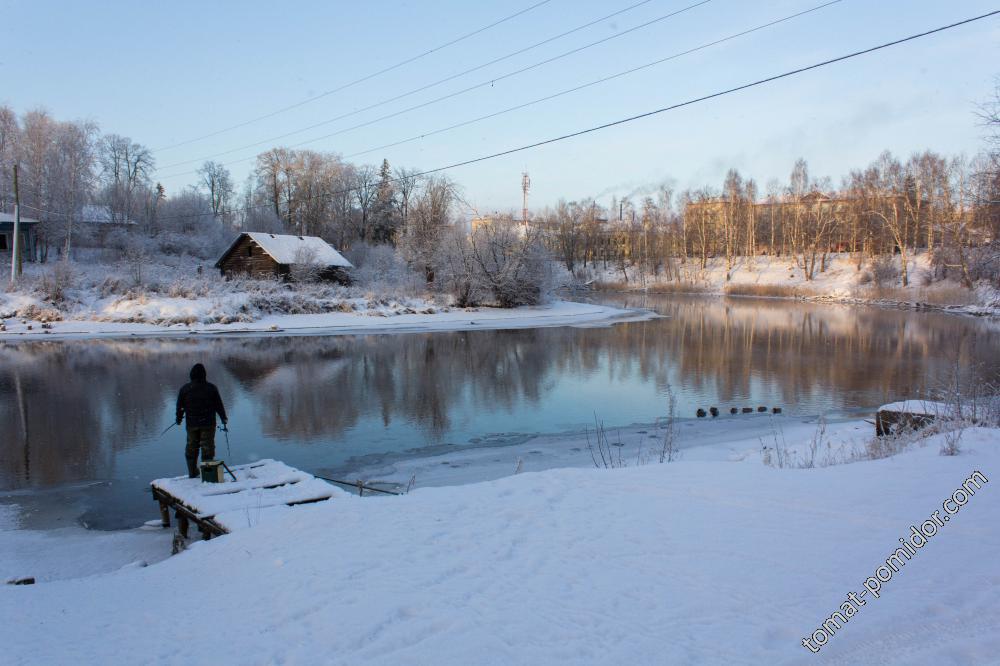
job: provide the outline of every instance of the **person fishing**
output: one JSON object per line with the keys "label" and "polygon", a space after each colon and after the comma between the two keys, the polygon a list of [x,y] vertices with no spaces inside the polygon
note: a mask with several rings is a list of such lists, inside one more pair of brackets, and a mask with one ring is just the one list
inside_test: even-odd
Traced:
{"label": "person fishing", "polygon": [[195,479],[198,475],[198,459],[200,451],[202,462],[215,459],[215,445],[216,413],[225,427],[228,421],[223,402],[216,386],[208,382],[206,369],[200,362],[191,367],[190,381],[181,388],[178,395],[176,407],[176,424],[180,425],[186,417],[187,441],[185,451],[189,477]]}

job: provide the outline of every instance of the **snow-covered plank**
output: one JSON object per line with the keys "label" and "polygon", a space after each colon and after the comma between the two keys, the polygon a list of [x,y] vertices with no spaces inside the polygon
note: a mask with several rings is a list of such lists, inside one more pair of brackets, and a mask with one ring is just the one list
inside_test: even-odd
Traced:
{"label": "snow-covered plank", "polygon": [[319,501],[338,495],[347,495],[344,491],[307,473],[270,458],[253,463],[231,467],[235,481],[227,474],[224,483],[203,483],[199,478],[177,477],[153,480],[150,485],[175,499],[193,512],[200,518],[209,518],[223,513],[259,511],[263,508]]}
{"label": "snow-covered plank", "polygon": [[929,416],[949,416],[955,414],[956,410],[954,406],[946,403],[913,399],[886,404],[880,407],[876,411],[883,412],[893,412]]}

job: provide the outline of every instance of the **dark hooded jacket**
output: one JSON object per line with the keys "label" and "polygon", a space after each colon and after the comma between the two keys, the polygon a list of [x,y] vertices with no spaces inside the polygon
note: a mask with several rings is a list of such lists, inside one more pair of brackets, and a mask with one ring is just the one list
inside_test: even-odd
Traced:
{"label": "dark hooded jacket", "polygon": [[200,363],[193,366],[190,373],[190,381],[181,388],[178,395],[176,407],[176,420],[178,424],[186,415],[186,429],[203,427],[215,428],[216,423],[215,417],[217,413],[224,424],[228,419],[219,392],[214,384],[207,382],[207,375],[204,366]]}

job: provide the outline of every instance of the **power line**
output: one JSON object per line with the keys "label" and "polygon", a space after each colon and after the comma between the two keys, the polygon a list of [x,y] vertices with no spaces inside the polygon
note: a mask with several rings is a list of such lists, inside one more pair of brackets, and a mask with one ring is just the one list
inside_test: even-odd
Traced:
{"label": "power line", "polygon": [[844,0],[830,0],[829,2],[715,40],[617,73],[519,104],[498,111],[390,143],[344,155],[346,159],[382,150],[443,133],[525,108],[644,70],[655,66],[738,38],[774,26],[839,3]]}
{"label": "power line", "polygon": [[542,0],[523,9],[473,31],[392,65],[319,94],[269,113],[198,137],[159,148],[152,152],[160,152],[196,142],[267,119],[313,102],[404,66],[511,20],[551,2],[553,0]]}
{"label": "power line", "polygon": [[[450,93],[340,130],[295,144],[289,147],[296,147],[323,140],[351,131],[372,125],[424,107],[432,105],[496,83],[535,69],[666,20],[712,1],[713,0],[698,0],[697,2],[614,34],[521,68]],[[381,101],[370,105],[305,127],[228,150],[192,159],[176,162],[157,169],[157,171],[187,164],[195,163],[267,144],[317,128],[364,112],[376,108],[434,86],[443,81],[442,80]],[[255,155],[231,161],[225,164],[234,164],[255,159]],[[196,170],[167,175],[163,178],[174,177],[196,173]]]}
{"label": "power line", "polygon": [[275,137],[227,151],[200,158],[173,163],[159,168],[165,169],[235,152],[297,134],[392,102],[423,91],[516,56],[580,31],[599,23],[647,4],[654,0],[641,0],[641,1],[607,15],[512,52],[481,64],[420,87],[414,89],[363,108]]}
{"label": "power line", "polygon": [[[585,135],[721,97],[814,70],[936,34],[1000,14],[1000,9],[864,49],[860,50],[726,89],[649,111],[536,142],[407,175],[409,178],[421,177],[456,168],[486,161]],[[303,201],[330,197],[351,192],[355,188],[346,188],[299,199]],[[224,215],[272,207],[270,202],[224,211]],[[201,217],[205,215],[200,213],[162,217],[160,221]],[[30,206],[23,206],[41,212],[52,212]],[[388,182],[401,182],[402,178],[390,178]]]}

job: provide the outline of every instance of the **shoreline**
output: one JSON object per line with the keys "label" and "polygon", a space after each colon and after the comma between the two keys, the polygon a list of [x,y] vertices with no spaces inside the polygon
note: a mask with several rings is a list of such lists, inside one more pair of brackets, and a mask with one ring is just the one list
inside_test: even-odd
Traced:
{"label": "shoreline", "polygon": [[683,290],[657,291],[655,287],[639,287],[632,289],[605,289],[601,288],[567,289],[573,295],[607,294],[658,296],[719,297],[742,299],[791,301],[809,303],[888,308],[917,312],[938,312],[958,315],[980,317],[1000,317],[1000,308],[979,305],[937,304],[918,301],[904,301],[889,299],[869,299],[852,296],[839,296],[835,294],[756,295],[752,294],[728,293],[723,290]]}
{"label": "shoreline", "polygon": [[744,258],[729,267],[719,258],[710,259],[704,268],[696,263],[682,263],[674,269],[672,281],[665,275],[644,275],[632,267],[624,273],[594,266],[583,270],[589,277],[577,292],[670,295],[696,295],[715,297],[778,299],[804,302],[870,306],[915,311],[928,311],[977,316],[1000,317],[1000,290],[985,281],[977,282],[971,290],[950,279],[934,279],[934,269],[925,253],[913,256],[908,263],[910,277],[909,284],[903,288],[898,277],[876,279],[871,267],[859,268],[855,259],[843,253],[829,256],[825,268],[808,279],[804,270],[784,259],[769,257]]}
{"label": "shoreline", "polygon": [[107,322],[88,320],[64,320],[47,324],[50,328],[41,328],[39,322],[30,322],[31,330],[19,320],[14,320],[0,336],[0,343],[21,341],[144,338],[257,336],[321,336],[434,332],[540,328],[568,326],[573,327],[610,326],[619,323],[647,321],[661,316],[649,310],[619,308],[559,299],[541,306],[523,306],[511,309],[488,308],[458,309],[430,314],[402,314],[391,316],[377,316],[354,313],[290,314],[265,316],[251,324],[243,323],[195,325],[177,324],[164,326],[152,324]]}

